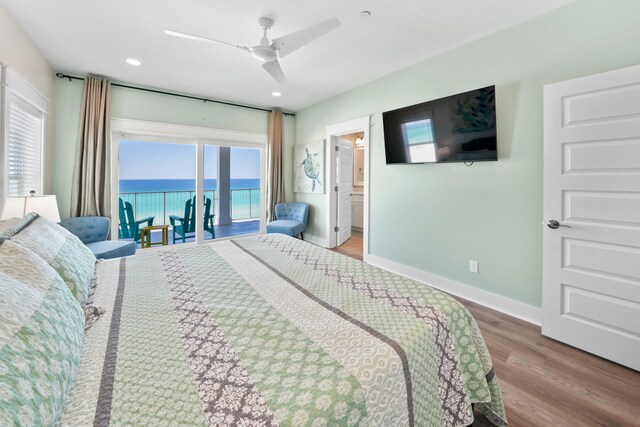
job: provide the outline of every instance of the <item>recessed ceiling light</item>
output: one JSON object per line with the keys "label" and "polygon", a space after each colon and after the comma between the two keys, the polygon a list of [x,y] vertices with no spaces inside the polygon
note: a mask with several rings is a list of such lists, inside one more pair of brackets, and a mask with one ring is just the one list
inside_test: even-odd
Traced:
{"label": "recessed ceiling light", "polygon": [[275,91],[273,93],[272,91],[272,96],[276,97],[280,97],[282,95],[281,92]]}
{"label": "recessed ceiling light", "polygon": [[141,64],[141,62],[139,60],[131,58],[126,59],[126,61],[129,65],[136,66],[140,66]]}
{"label": "recessed ceiling light", "polygon": [[360,18],[364,20],[364,19],[368,19],[371,15],[371,12],[367,10],[364,10],[360,12]]}

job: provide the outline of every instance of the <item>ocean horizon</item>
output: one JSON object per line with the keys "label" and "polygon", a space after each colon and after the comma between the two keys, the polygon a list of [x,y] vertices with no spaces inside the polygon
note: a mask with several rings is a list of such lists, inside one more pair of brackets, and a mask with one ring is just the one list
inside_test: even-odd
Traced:
{"label": "ocean horizon", "polygon": [[[196,179],[121,179],[119,182],[119,193],[145,193],[162,192],[185,191],[195,191],[196,185]],[[260,189],[260,179],[256,178],[251,179],[243,178],[244,179],[231,178],[231,190],[242,189]],[[209,191],[217,189],[217,179],[204,179],[204,189]]]}

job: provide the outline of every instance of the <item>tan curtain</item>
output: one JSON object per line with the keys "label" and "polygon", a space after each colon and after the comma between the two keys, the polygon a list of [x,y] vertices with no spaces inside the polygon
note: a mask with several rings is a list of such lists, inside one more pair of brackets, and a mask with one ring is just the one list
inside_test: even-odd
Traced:
{"label": "tan curtain", "polygon": [[275,109],[269,113],[268,140],[268,153],[267,176],[267,221],[275,220],[275,205],[279,203],[284,202],[285,198],[283,172],[283,152],[282,125],[282,111]]}
{"label": "tan curtain", "polygon": [[73,178],[73,185],[71,205],[71,216],[111,216],[110,161],[110,82],[106,79],[94,76],[87,76],[84,83],[80,115],[79,132]]}

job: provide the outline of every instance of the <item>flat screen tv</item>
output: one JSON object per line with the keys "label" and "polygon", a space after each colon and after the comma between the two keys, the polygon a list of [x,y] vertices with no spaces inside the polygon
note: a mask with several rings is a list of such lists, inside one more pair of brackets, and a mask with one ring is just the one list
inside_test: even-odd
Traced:
{"label": "flat screen tv", "polygon": [[497,151],[495,94],[495,85],[382,113],[383,121],[386,157],[386,164],[444,163],[458,162],[497,161]]}

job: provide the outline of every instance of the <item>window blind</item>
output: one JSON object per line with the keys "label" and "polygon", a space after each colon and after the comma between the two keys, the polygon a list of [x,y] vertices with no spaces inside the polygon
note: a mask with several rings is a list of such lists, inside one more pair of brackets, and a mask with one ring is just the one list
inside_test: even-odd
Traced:
{"label": "window blind", "polygon": [[43,140],[43,113],[30,105],[17,98],[13,97],[9,101],[8,134],[8,155],[7,159],[8,175],[8,197],[28,195],[32,189],[38,194],[42,194],[42,162]]}

